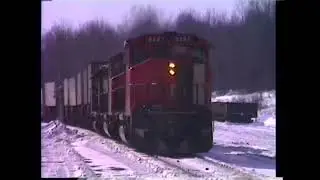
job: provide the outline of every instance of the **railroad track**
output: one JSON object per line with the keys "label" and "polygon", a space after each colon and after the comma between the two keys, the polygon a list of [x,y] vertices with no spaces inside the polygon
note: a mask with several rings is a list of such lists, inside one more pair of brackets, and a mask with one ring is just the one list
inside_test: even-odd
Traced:
{"label": "railroad track", "polygon": [[187,175],[194,178],[209,179],[218,179],[222,177],[232,177],[232,179],[248,179],[246,180],[254,179],[256,180],[263,179],[267,176],[262,176],[254,173],[243,171],[236,167],[233,167],[227,164],[218,161],[214,161],[208,160],[203,157],[199,155],[194,155],[193,157],[181,158],[155,157],[155,159],[159,160],[167,164],[172,167],[180,170],[186,174]]}
{"label": "railroad track", "polygon": [[196,154],[188,157],[176,158],[172,158],[160,156],[153,156],[137,152],[123,144],[94,133],[98,139],[100,139],[104,142],[98,146],[104,146],[111,152],[117,149],[116,151],[121,154],[124,158],[128,158],[135,161],[139,160],[138,161],[147,167],[153,169],[157,169],[155,173],[164,173],[160,176],[167,178],[178,177],[184,176],[183,177],[194,179],[222,179],[227,176],[232,178],[230,179],[264,179],[268,176],[261,175],[255,172],[249,171],[237,166],[233,166],[229,164],[213,159]]}
{"label": "railroad track", "polygon": [[214,164],[223,168],[229,169],[230,170],[241,174],[246,175],[252,179],[259,179],[272,178],[263,174],[259,174],[254,171],[250,171],[238,166],[232,165],[215,159],[208,157],[207,157],[200,155],[195,155],[195,156],[201,159],[206,162]]}
{"label": "railroad track", "polygon": [[182,172],[179,172],[188,175],[186,176],[197,178],[202,178],[207,176],[208,174],[205,172],[201,171],[201,170],[184,163],[181,163],[181,159],[179,159],[163,157],[154,156],[155,159],[161,161],[169,166],[174,169],[177,169]]}

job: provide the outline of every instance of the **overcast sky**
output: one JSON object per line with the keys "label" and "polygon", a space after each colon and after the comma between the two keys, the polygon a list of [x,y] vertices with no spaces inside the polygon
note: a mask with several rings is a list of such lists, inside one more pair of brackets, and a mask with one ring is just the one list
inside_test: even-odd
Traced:
{"label": "overcast sky", "polygon": [[235,5],[239,1],[235,0],[54,0],[47,2],[42,2],[42,32],[46,31],[50,29],[53,24],[61,22],[61,20],[75,27],[84,23],[90,20],[97,19],[95,18],[103,19],[111,24],[115,26],[121,23],[124,16],[129,13],[132,6],[137,5],[150,5],[157,8],[161,11],[164,18],[175,17],[178,12],[183,9],[191,8],[199,12],[203,12],[209,8],[213,8],[219,12],[225,12],[229,14],[233,10]]}

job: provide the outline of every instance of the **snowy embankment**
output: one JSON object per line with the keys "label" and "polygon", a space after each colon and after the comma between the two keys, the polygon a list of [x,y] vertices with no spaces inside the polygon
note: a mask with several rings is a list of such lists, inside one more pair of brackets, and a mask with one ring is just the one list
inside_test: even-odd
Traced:
{"label": "snowy embankment", "polygon": [[247,94],[236,92],[230,92],[224,95],[213,94],[212,101],[229,102],[259,102],[259,110],[256,122],[249,124],[241,124],[226,122],[215,122],[215,127],[213,139],[215,144],[211,151],[204,156],[212,157],[223,162],[245,169],[269,176],[275,176],[275,170],[276,137],[275,128],[275,91],[271,91],[265,92]]}
{"label": "snowy embankment", "polygon": [[55,177],[59,178],[66,177],[77,177],[94,176],[93,171],[82,161],[82,157],[77,154],[69,144],[76,138],[77,133],[66,128],[63,124],[53,121],[46,124],[42,124],[41,129],[41,172],[42,178],[46,178]]}
{"label": "snowy embankment", "polygon": [[[41,166],[42,178],[66,178],[75,177],[108,178],[117,177],[122,179],[127,178],[154,178],[161,177],[152,169],[144,166],[136,161],[131,161],[121,156],[116,152],[111,150],[109,145],[95,141],[95,139],[99,139],[99,136],[89,131],[76,128],[67,127],[58,121],[53,121],[49,123],[41,125],[42,131],[41,144],[42,142],[42,156],[41,160],[42,160]],[[102,149],[102,147],[109,147],[107,148]]]}
{"label": "snowy embankment", "polygon": [[202,160],[196,157],[192,158],[163,158],[156,156],[152,156],[137,152],[133,149],[117,142],[103,137],[93,132],[79,128],[62,125],[59,121],[56,121],[41,125],[42,131],[42,178],[68,178],[72,177],[85,178],[104,178],[133,179],[222,179],[255,179],[261,177],[250,173],[243,173]]}

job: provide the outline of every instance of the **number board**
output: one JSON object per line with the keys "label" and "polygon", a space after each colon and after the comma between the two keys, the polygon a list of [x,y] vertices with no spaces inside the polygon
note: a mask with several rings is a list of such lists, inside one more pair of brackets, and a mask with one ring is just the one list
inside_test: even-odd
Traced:
{"label": "number board", "polygon": [[162,46],[177,46],[175,45],[181,46],[196,47],[203,48],[207,49],[210,45],[209,42],[196,36],[191,34],[187,34],[172,32],[163,32],[165,33],[157,34],[151,34],[140,36],[136,38],[134,38],[128,41],[130,46],[135,47],[147,48],[145,49],[147,50],[151,50],[155,47]]}
{"label": "number board", "polygon": [[173,45],[177,45],[190,46],[194,46],[195,44],[194,37],[190,35],[186,35],[180,34],[172,35],[161,34],[157,35],[149,35],[145,36],[145,45],[149,46],[160,45],[169,45],[169,46]]}

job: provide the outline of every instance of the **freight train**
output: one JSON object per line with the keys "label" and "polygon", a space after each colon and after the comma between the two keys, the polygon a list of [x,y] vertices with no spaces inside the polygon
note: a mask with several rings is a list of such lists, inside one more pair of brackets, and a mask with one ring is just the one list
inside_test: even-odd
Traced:
{"label": "freight train", "polygon": [[[119,139],[125,143],[143,151],[162,153],[187,154],[205,152],[209,151],[213,145],[213,126],[211,105],[212,79],[210,57],[212,46],[208,41],[192,34],[172,32],[166,32],[157,34],[149,34],[126,40],[122,51],[102,61],[91,63],[74,77],[64,80],[62,89],[54,91],[56,82],[49,82],[44,85],[43,99],[45,104],[43,109],[44,119],[55,119],[59,104],[64,105],[64,119],[65,123],[92,129],[110,138]],[[61,97],[59,102],[55,99],[59,93]]]}

